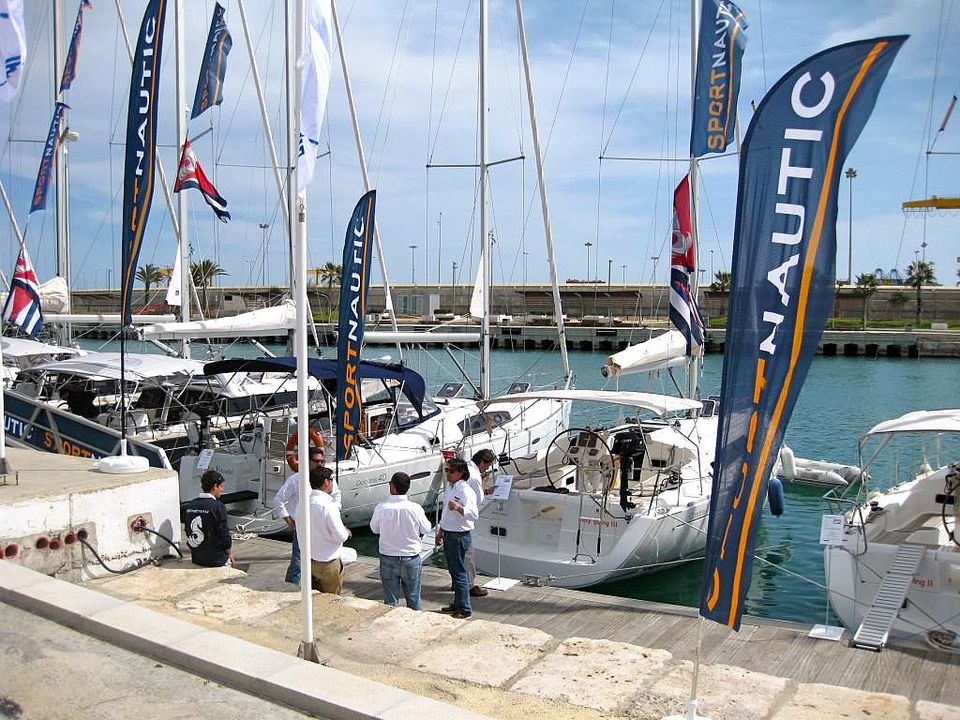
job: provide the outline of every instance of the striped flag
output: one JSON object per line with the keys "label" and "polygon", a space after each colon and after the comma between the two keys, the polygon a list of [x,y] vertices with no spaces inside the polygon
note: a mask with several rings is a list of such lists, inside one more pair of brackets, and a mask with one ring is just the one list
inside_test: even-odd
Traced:
{"label": "striped flag", "polygon": [[10,289],[2,316],[4,321],[15,324],[32,337],[36,337],[42,327],[43,322],[37,277],[31,263],[25,245],[19,254]]}
{"label": "striped flag", "polygon": [[231,217],[230,213],[226,210],[227,202],[218,192],[211,182],[207,178],[194,153],[190,141],[186,140],[184,144],[177,175],[174,192],[192,188],[199,190],[207,204],[212,208],[219,219],[226,223]]}
{"label": "striped flag", "polygon": [[92,9],[92,3],[88,0],[81,0],[79,6],[74,28],[69,47],[62,75],[59,92],[63,92],[71,87],[73,81],[76,77],[79,51],[81,40],[83,25],[83,11],[86,9]]}
{"label": "striped flag", "polygon": [[687,356],[700,355],[703,343],[703,323],[700,311],[690,289],[689,274],[695,271],[695,250],[693,246],[689,176],[685,176],[675,190],[671,262],[670,295],[669,317],[678,330],[684,335],[687,345]]}

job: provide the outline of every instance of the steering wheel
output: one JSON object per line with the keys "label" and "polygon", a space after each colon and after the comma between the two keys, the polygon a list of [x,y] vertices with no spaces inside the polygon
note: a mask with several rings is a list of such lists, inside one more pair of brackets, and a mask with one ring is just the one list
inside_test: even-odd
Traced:
{"label": "steering wheel", "polygon": [[244,445],[243,440],[245,424],[249,423],[255,426],[260,415],[265,413],[259,408],[253,408],[243,413],[238,423],[236,432],[238,445],[241,452],[246,453],[250,452]]}
{"label": "steering wheel", "polygon": [[[551,466],[555,474],[559,468],[574,466],[578,478],[583,470],[598,470],[601,474],[604,488],[608,488],[612,480],[613,464],[612,453],[604,438],[596,431],[589,428],[570,428],[556,435],[548,446],[544,463],[545,474],[552,488],[559,490],[557,479],[551,473]],[[551,458],[555,445],[560,453],[559,461],[551,465]]]}

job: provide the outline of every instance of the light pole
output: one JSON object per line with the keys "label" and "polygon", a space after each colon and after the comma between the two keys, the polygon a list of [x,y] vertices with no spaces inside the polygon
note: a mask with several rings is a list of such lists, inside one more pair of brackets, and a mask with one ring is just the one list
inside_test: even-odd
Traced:
{"label": "light pole", "polygon": [[714,272],[714,251],[712,248],[710,251],[710,277],[712,281],[716,279]]}
{"label": "light pole", "polygon": [[452,264],[451,287],[453,292],[452,311],[455,315],[457,311],[456,307],[457,293],[456,279],[458,264],[454,261]]}
{"label": "light pole", "polygon": [[586,257],[587,261],[586,268],[586,277],[587,281],[590,281],[590,249],[594,243],[588,241],[584,243],[586,250]]}
{"label": "light pole", "polygon": [[438,282],[437,287],[438,293],[440,292],[441,280],[442,243],[442,210],[438,215],[438,219],[437,223],[438,227]]}
{"label": "light pole", "polygon": [[261,279],[261,286],[265,286],[268,274],[267,269],[267,231],[269,228],[269,223],[259,223],[258,226],[262,233],[261,248],[262,256]]}
{"label": "light pole", "polygon": [[248,265],[248,283],[252,285],[252,277],[253,267],[256,261],[252,259],[248,259],[245,261]]}
{"label": "light pole", "polygon": [[612,259],[608,259],[608,273],[607,286],[608,290],[610,289],[611,285]]}
{"label": "light pole", "polygon": [[848,243],[848,270],[847,285],[852,284],[852,218],[853,196],[852,191],[853,179],[857,177],[857,171],[852,167],[848,167],[845,173],[845,177],[849,180],[849,210]]}
{"label": "light pole", "polygon": [[523,302],[524,324],[526,324],[527,312],[527,257],[531,252],[523,250],[522,255],[523,289]]}
{"label": "light pole", "polygon": [[415,274],[415,251],[418,247],[418,245],[412,244],[408,246],[411,251],[411,285],[416,285]]}
{"label": "light pole", "polygon": [[625,272],[627,267],[626,263],[621,265],[622,277],[622,285],[624,286],[626,285],[625,274]]}

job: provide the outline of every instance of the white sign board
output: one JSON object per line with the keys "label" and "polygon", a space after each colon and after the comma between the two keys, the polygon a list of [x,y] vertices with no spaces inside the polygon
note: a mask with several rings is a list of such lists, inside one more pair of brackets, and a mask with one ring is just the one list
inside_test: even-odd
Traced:
{"label": "white sign board", "polygon": [[510,492],[514,478],[512,475],[498,475],[495,480],[495,484],[492,496],[492,499],[499,500],[505,500],[509,499]]}
{"label": "white sign board", "polygon": [[200,451],[197,461],[196,468],[203,471],[207,470],[214,454],[214,449],[208,448]]}
{"label": "white sign board", "polygon": [[845,544],[845,533],[844,531],[845,519],[844,515],[823,515],[821,519],[820,541],[820,545],[841,546]]}

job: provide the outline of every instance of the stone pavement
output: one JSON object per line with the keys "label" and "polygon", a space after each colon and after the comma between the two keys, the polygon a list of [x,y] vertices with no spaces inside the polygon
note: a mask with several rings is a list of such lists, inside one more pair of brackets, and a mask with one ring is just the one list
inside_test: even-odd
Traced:
{"label": "stone pavement", "polygon": [[[126,606],[155,611],[182,631],[186,622],[206,629],[207,662],[191,670],[211,673],[216,681],[247,690],[240,675],[218,672],[213,644],[223,645],[221,655],[248,654],[256,645],[287,656],[289,661],[332,674],[317,677],[318,693],[336,693],[345,702],[372,701],[371,714],[338,714],[336,702],[322,706],[330,717],[385,717],[381,696],[399,689],[421,699],[437,717],[490,717],[521,720],[572,718],[656,718],[685,711],[691,683],[692,664],[665,651],[612,641],[580,637],[556,637],[539,630],[479,619],[463,621],[433,612],[416,612],[357,597],[314,595],[314,626],[323,668],[293,659],[298,646],[302,615],[299,592],[282,581],[287,559],[280,544],[245,566],[248,572],[228,568],[200,569],[184,561],[170,561],[126,575],[93,580],[85,586]],[[912,702],[905,697],[795,681],[727,665],[703,665],[699,677],[700,712],[717,720],[740,719],[803,720],[821,718],[889,718],[896,720],[960,720],[959,708],[927,702]],[[159,620],[144,632],[154,638],[166,632],[166,643],[182,654],[199,649],[196,642],[185,644]],[[273,696],[269,683],[253,682],[255,695],[290,705],[289,696]],[[267,680],[269,671],[247,658],[238,670]],[[389,714],[407,720],[425,718],[424,709]],[[0,562],[0,599],[12,602],[4,596],[4,564]],[[361,570],[375,568],[370,559],[361,559]],[[433,572],[429,581],[436,585],[441,574]],[[372,697],[350,698],[351,693]]]}

